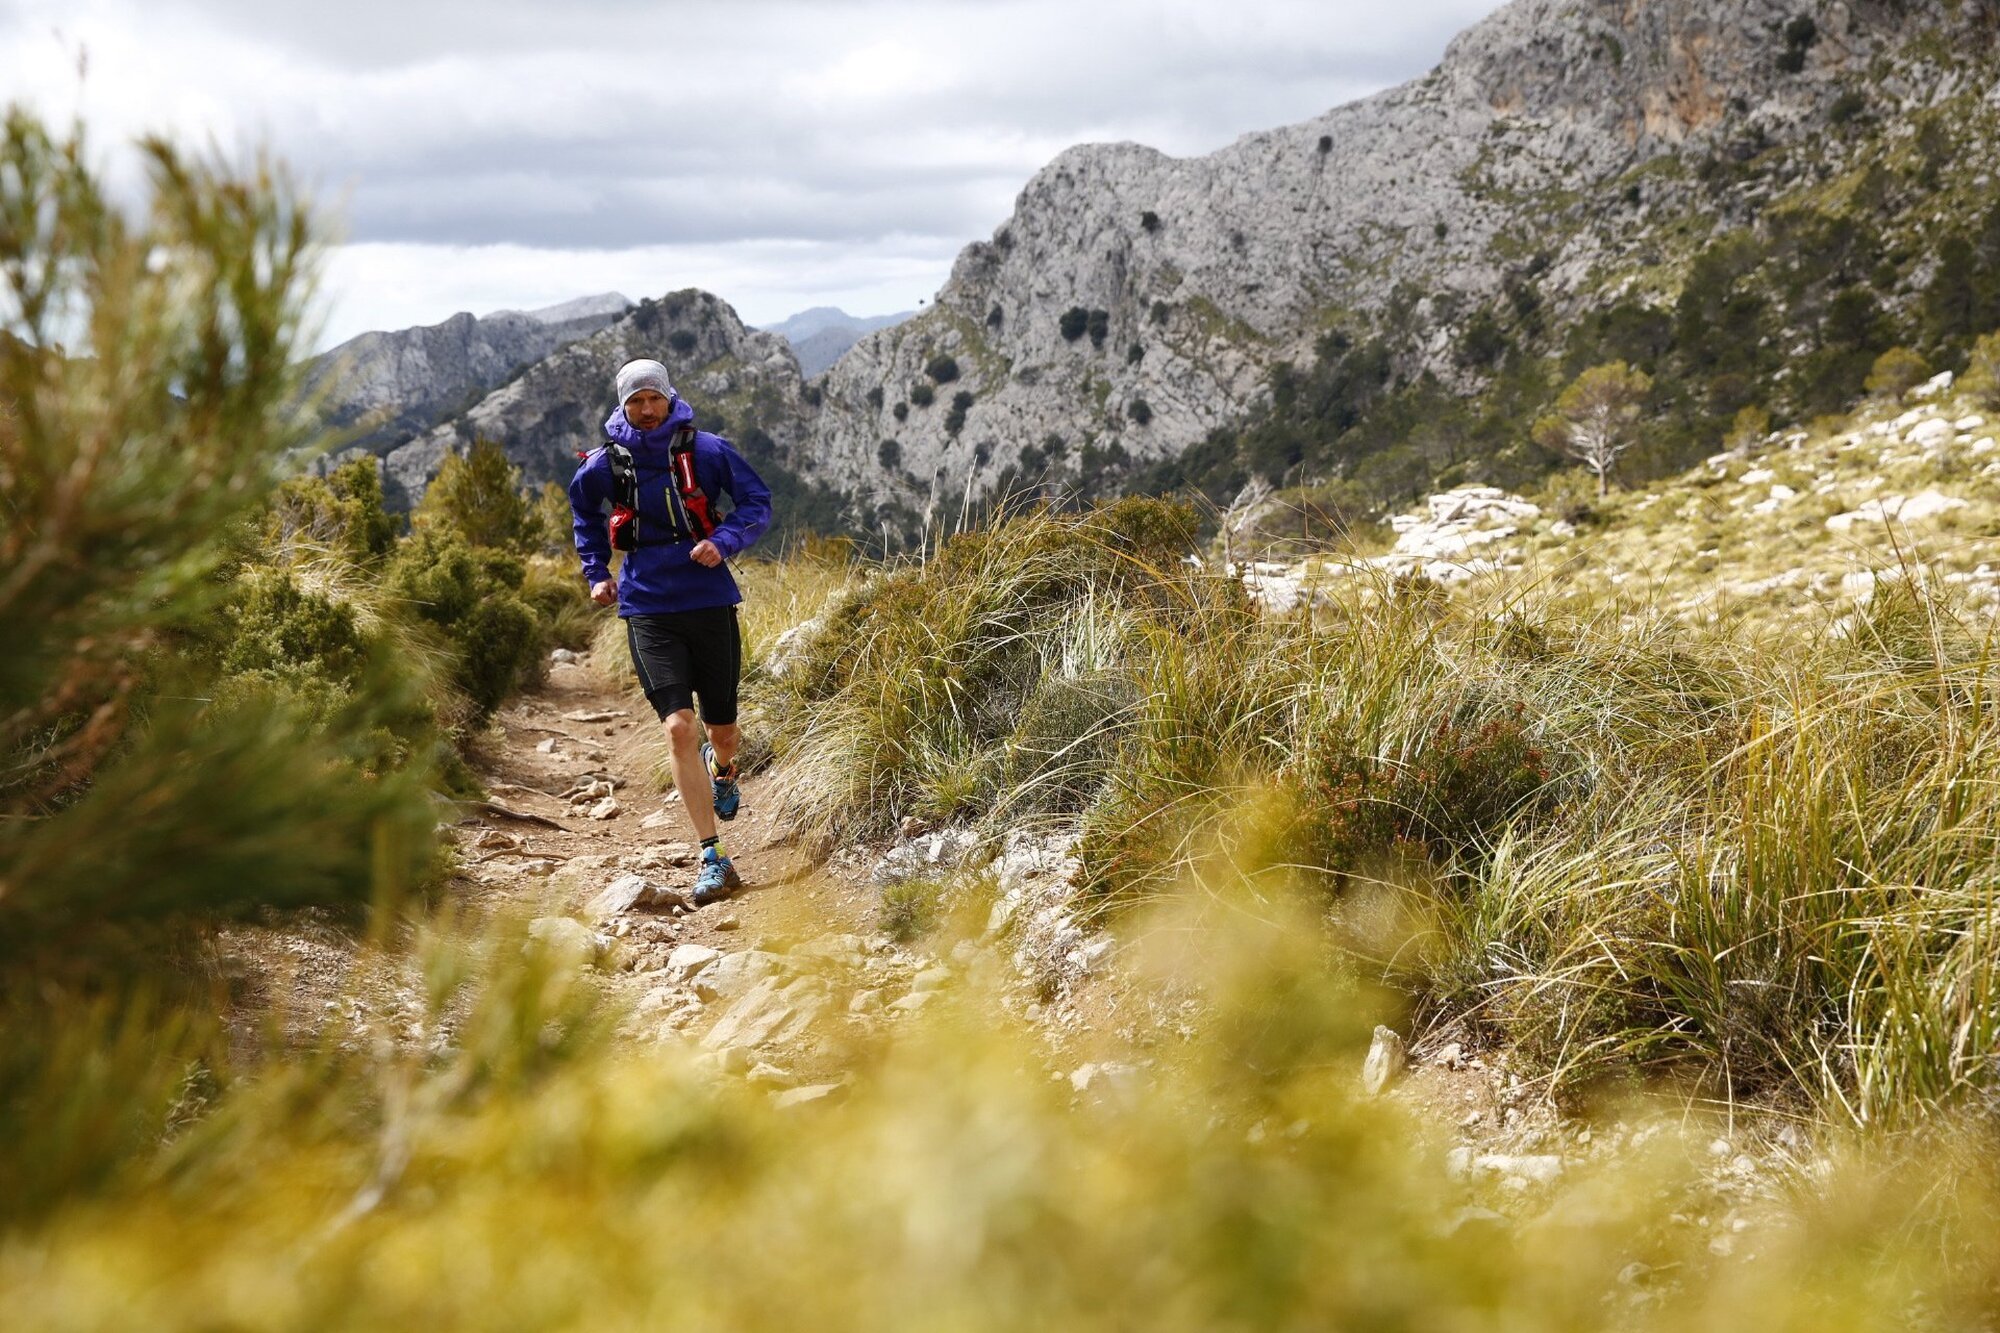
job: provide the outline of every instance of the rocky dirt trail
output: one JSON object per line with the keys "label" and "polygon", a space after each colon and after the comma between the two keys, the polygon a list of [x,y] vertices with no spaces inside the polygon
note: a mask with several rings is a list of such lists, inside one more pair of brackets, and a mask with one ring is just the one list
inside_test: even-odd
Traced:
{"label": "rocky dirt trail", "polygon": [[779,780],[767,773],[745,778],[741,814],[720,830],[746,886],[726,902],[696,909],[690,899],[698,849],[677,792],[658,792],[665,743],[650,710],[605,680],[586,656],[559,654],[542,689],[503,709],[475,762],[492,800],[474,808],[458,830],[472,898],[484,905],[529,904],[537,912],[530,931],[593,958],[631,1011],[625,1032],[635,1040],[695,1041],[723,1072],[746,1077],[789,1104],[839,1095],[849,1074],[847,1054],[856,1039],[923,1008],[958,979],[950,964],[895,944],[876,930],[878,895],[858,857],[823,859],[787,841],[781,826]]}
{"label": "rocky dirt trail", "polygon": [[[463,868],[453,891],[476,917],[514,910],[531,916],[531,932],[598,968],[627,1014],[622,1035],[636,1045],[692,1043],[722,1077],[742,1077],[785,1106],[836,1100],[869,1062],[866,1051],[961,984],[985,988],[1036,1031],[1050,1076],[1067,1081],[1080,1099],[1133,1096],[1195,1014],[1122,968],[1112,936],[1088,934],[1069,914],[1067,840],[1009,835],[989,864],[995,905],[984,933],[897,943],[880,930],[883,879],[932,873],[992,852],[965,830],[912,831],[881,855],[857,847],[827,857],[788,842],[783,832],[781,774],[747,777],[741,816],[722,830],[747,886],[727,902],[696,910],[687,899],[695,871],[695,843],[676,794],[658,792],[664,741],[650,712],[580,656],[563,654],[540,690],[505,707],[473,760],[492,799],[469,806],[453,828]],[[1406,1104],[1440,1150],[1443,1169],[1489,1199],[1528,1202],[1569,1171],[1639,1147],[1662,1131],[1654,1115],[1594,1124],[1560,1116],[1537,1081],[1514,1076],[1504,1051],[1480,1050],[1467,1032],[1435,1029],[1408,1045],[1385,1029],[1356,1079],[1368,1092]],[[232,932],[226,947],[266,1015],[279,1014],[296,1039],[343,1015],[355,1029],[441,1047],[449,1034],[423,1030],[421,1000],[408,976],[358,974],[352,938],[294,927]],[[1802,1145],[1793,1131],[1717,1135],[1685,1112],[1677,1132],[1704,1161],[1719,1241],[1772,1196],[1773,1182],[1796,1168]]]}

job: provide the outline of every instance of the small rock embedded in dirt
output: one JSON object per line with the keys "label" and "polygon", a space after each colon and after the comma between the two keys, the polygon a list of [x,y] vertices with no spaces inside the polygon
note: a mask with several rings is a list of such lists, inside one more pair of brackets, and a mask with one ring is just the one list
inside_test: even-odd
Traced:
{"label": "small rock embedded in dirt", "polygon": [[717,1053],[717,1063],[724,1073],[738,1074],[747,1073],[756,1063],[755,1053],[747,1046],[726,1046]]}
{"label": "small rock embedded in dirt", "polygon": [[563,714],[563,720],[584,725],[601,724],[629,716],[625,710],[579,710]]}
{"label": "small rock embedded in dirt", "polygon": [[539,753],[553,755],[558,752],[558,738],[550,737],[539,743],[536,748]]}
{"label": "small rock embedded in dirt", "polygon": [[570,961],[577,963],[594,963],[602,960],[615,943],[610,937],[599,934],[572,918],[551,916],[534,919],[529,926],[529,949],[537,944]]}
{"label": "small rock embedded in dirt", "polygon": [[788,1072],[775,1065],[765,1062],[753,1066],[745,1075],[745,1080],[754,1086],[783,1089],[792,1088],[798,1080]]}
{"label": "small rock embedded in dirt", "polygon": [[1559,1155],[1543,1155],[1482,1154],[1473,1159],[1471,1165],[1476,1171],[1499,1175],[1510,1181],[1518,1180],[1524,1183],[1551,1184],[1564,1172],[1564,1162]]}
{"label": "small rock embedded in dirt", "polygon": [[664,811],[656,811],[643,818],[640,827],[642,831],[652,831],[671,826],[676,826],[679,822],[677,818]]}
{"label": "small rock embedded in dirt", "polygon": [[1088,1093],[1094,1089],[1100,1092],[1108,1090],[1122,1094],[1133,1092],[1141,1071],[1136,1065],[1108,1061],[1086,1063],[1071,1073],[1068,1080],[1073,1090],[1078,1093]]}
{"label": "small rock embedded in dirt", "polygon": [[875,865],[870,878],[877,884],[894,884],[918,877],[954,869],[965,863],[979,848],[979,836],[970,828],[949,828],[900,843],[885,853]]}
{"label": "small rock embedded in dirt", "polygon": [[1435,1063],[1449,1070],[1459,1070],[1464,1064],[1462,1043],[1452,1042],[1443,1047],[1435,1056]]}
{"label": "small rock embedded in dirt", "polygon": [[908,994],[892,1003],[889,1007],[900,1012],[918,1012],[939,995],[937,991],[921,991]]}
{"label": "small rock embedded in dirt", "polygon": [[607,821],[618,817],[622,808],[616,798],[607,796],[591,807],[588,813],[588,818],[598,821]]}
{"label": "small rock embedded in dirt", "polygon": [[778,1109],[789,1109],[819,1103],[830,1103],[844,1097],[846,1090],[845,1085],[835,1083],[804,1086],[790,1089],[776,1094],[773,1098],[773,1105]]}
{"label": "small rock embedded in dirt", "polygon": [[642,875],[626,875],[615,879],[589,902],[586,911],[598,919],[612,918],[628,911],[651,893],[653,886]]}
{"label": "small rock embedded in dirt", "polygon": [[912,980],[911,988],[913,993],[921,993],[941,990],[952,984],[953,975],[949,968],[939,966],[922,971]]}
{"label": "small rock embedded in dirt", "polygon": [[496,830],[486,830],[475,842],[476,847],[483,850],[514,850],[522,848],[525,842],[520,836],[509,834]]}
{"label": "small rock embedded in dirt", "polygon": [[740,919],[733,915],[727,915],[714,922],[713,928],[718,931],[734,931],[740,929]]}
{"label": "small rock embedded in dirt", "polygon": [[722,956],[719,950],[697,944],[689,943],[677,946],[668,957],[666,968],[669,978],[678,983],[687,982]]}
{"label": "small rock embedded in dirt", "polygon": [[884,1006],[884,996],[880,990],[871,989],[857,992],[849,1000],[848,1011],[852,1014],[868,1014],[880,1011]]}
{"label": "small rock embedded in dirt", "polygon": [[1402,1073],[1407,1063],[1407,1048],[1402,1038],[1391,1029],[1378,1025],[1374,1030],[1371,1046],[1364,1063],[1362,1074],[1363,1089],[1370,1096],[1379,1095]]}
{"label": "small rock embedded in dirt", "polygon": [[582,658],[580,654],[570,649],[558,647],[551,652],[551,663],[562,665],[572,665],[581,662]]}

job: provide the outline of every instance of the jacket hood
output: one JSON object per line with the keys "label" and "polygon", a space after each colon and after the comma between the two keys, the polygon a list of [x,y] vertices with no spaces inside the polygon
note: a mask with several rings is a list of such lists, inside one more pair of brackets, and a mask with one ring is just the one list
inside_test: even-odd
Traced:
{"label": "jacket hood", "polygon": [[641,433],[625,417],[622,405],[614,409],[605,423],[606,438],[631,448],[651,446],[665,448],[676,431],[693,421],[694,415],[692,408],[684,399],[676,396],[665,420],[652,430]]}

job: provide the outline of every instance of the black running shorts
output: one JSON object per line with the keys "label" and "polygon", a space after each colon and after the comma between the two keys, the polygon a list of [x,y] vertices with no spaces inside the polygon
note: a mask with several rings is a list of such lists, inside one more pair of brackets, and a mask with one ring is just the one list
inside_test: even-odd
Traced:
{"label": "black running shorts", "polygon": [[625,619],[632,662],[646,696],[662,720],[673,713],[693,708],[698,697],[703,722],[724,726],[736,722],[741,655],[741,642],[735,605],[672,613],[633,615]]}

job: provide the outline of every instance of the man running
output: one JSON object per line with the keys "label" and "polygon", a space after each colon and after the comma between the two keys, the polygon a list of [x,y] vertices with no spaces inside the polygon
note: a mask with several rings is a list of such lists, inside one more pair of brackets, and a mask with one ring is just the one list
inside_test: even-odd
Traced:
{"label": "man running", "polygon": [[[742,597],[725,563],[753,544],[770,526],[770,491],[748,464],[721,436],[694,430],[692,408],[677,396],[661,362],[643,359],[627,363],[614,378],[618,403],[604,427],[610,443],[586,457],[569,486],[576,544],[592,599],[601,606],[618,602],[634,667],[646,696],[663,722],[670,747],[673,779],[702,848],[694,901],[698,907],[724,899],[742,883],[718,836],[717,819],[733,820],[741,803],[735,762],[739,741],[737,706],[742,647],[735,609]],[[608,517],[631,533],[618,543],[627,553],[619,577],[611,569],[613,546]],[[695,716],[697,699],[709,742],[699,744]],[[721,517],[717,504],[726,493],[732,511]],[[696,797],[707,786],[711,800]]]}

